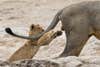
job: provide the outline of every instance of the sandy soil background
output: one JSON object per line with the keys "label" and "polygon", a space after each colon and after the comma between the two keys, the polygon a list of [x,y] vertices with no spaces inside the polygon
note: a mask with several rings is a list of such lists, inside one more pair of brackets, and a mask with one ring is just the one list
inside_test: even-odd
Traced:
{"label": "sandy soil background", "polygon": [[[52,20],[57,11],[68,5],[72,4],[73,3],[81,2],[82,1],[86,1],[84,0],[0,0],[0,60],[6,60],[19,48],[24,44],[26,40],[14,37],[11,36],[7,34],[4,30],[4,28],[9,27],[11,27],[14,31],[15,32],[19,34],[26,35],[27,35],[29,28],[30,25],[33,24],[40,24],[45,29],[46,29]],[[59,37],[52,41],[50,45],[45,46],[41,47],[39,51],[34,58],[50,58],[58,56],[63,50],[65,45],[65,36],[63,33],[63,35]],[[88,44],[97,42],[100,43],[99,39],[98,41],[95,37],[92,37],[88,42]],[[55,30],[60,29],[61,24],[59,23],[56,28]]]}

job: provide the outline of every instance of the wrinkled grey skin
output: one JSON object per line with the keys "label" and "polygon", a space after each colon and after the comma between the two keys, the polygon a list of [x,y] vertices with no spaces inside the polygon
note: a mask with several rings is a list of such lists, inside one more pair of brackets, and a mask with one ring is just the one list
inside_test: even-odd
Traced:
{"label": "wrinkled grey skin", "polygon": [[[24,37],[26,39],[37,39],[42,36],[45,32],[47,32],[52,29],[57,25],[58,21],[61,21],[62,23],[62,28],[65,32],[67,40],[66,38],[66,45],[64,50],[60,56],[61,57],[66,56],[70,56],[75,55],[73,56],[78,56],[83,47],[87,41],[90,37],[91,35],[95,35],[98,39],[100,39],[100,35],[99,37],[100,31],[100,1],[85,1],[87,2],[76,3],[78,4],[73,4],[59,11],[55,16],[49,27],[46,30],[46,31],[36,36],[29,37],[25,36],[21,37],[22,38]],[[10,28],[6,28],[6,32],[14,36],[15,32],[14,34]]]}

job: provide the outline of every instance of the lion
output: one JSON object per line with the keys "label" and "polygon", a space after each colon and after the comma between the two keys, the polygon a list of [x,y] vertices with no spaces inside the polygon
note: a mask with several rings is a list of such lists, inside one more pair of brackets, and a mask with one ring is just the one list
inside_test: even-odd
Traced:
{"label": "lion", "polygon": [[66,44],[65,48],[61,54],[60,53],[59,57],[74,56],[79,56],[80,53],[85,44],[89,38],[93,35],[97,38],[100,39],[100,1],[85,1],[83,2],[72,4],[58,11],[54,18],[53,19],[51,23],[44,32],[41,33],[36,36],[26,37],[28,36],[20,36],[17,34],[12,32],[11,28],[6,28],[6,32],[11,35],[22,38],[27,39],[32,39],[34,40],[39,38],[45,33],[55,28],[59,21],[61,21],[62,25],[62,29],[65,31],[66,37]]}
{"label": "lion", "polygon": [[[7,60],[10,62],[11,62],[23,59],[32,59],[33,56],[34,58],[34,56],[38,51],[41,45],[42,46],[47,45],[54,39],[58,36],[59,36],[63,33],[60,31],[55,32],[52,30],[44,34],[41,38],[34,41],[35,40],[29,40],[20,48]],[[37,35],[38,34],[44,31],[44,30],[40,25],[36,25],[32,24],[30,27],[29,36]]]}

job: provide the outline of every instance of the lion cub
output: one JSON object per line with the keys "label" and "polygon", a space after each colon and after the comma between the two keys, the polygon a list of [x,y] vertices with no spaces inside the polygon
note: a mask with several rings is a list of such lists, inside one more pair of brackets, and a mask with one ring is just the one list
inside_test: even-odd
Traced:
{"label": "lion cub", "polygon": [[[63,33],[60,31],[55,32],[52,30],[46,33],[40,38],[39,39],[34,41],[32,40],[28,40],[25,44],[25,45],[18,49],[8,60],[10,62],[11,62],[23,59],[30,59],[36,54],[40,47],[40,46],[47,45],[54,39],[58,36],[59,36]],[[29,36],[37,35],[38,34],[44,31],[44,30],[40,25],[36,25],[32,24],[30,27]]]}

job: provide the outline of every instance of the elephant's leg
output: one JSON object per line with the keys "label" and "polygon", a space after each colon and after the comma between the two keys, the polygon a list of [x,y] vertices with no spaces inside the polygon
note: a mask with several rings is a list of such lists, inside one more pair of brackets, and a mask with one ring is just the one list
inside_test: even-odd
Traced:
{"label": "elephant's leg", "polygon": [[67,42],[65,48],[63,52],[60,56],[60,57],[65,56],[78,56],[80,53],[82,49],[87,41],[89,37],[88,38],[88,34],[85,33],[83,34],[76,33],[72,31],[67,37]]}
{"label": "elephant's leg", "polygon": [[66,45],[64,50],[60,56],[60,57],[65,56],[78,56],[80,53],[85,44],[89,38],[90,31],[89,26],[89,24],[85,22],[75,22],[76,23],[71,26],[69,27],[73,28],[69,31],[68,32],[67,27],[65,28],[66,38],[67,38],[66,41]]}

